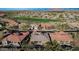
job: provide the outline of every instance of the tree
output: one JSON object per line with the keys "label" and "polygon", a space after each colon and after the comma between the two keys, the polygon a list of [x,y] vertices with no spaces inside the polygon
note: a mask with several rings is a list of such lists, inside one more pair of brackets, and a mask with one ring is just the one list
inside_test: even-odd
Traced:
{"label": "tree", "polygon": [[47,42],[45,46],[46,49],[50,51],[62,51],[63,50],[60,45],[61,44],[56,43],[58,42],[54,40],[55,41],[49,42]]}
{"label": "tree", "polygon": [[29,27],[30,26],[25,23],[21,23],[20,25],[19,23],[19,29],[22,30],[27,30]]}
{"label": "tree", "polygon": [[71,50],[74,51],[79,51],[79,47],[75,47]]}

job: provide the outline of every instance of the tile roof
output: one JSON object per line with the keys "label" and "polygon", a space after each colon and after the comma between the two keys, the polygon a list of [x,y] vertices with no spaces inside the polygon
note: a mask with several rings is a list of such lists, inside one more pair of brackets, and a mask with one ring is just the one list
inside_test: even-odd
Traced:
{"label": "tile roof", "polygon": [[44,35],[38,32],[34,32],[31,34],[31,38],[30,42],[33,41],[41,41],[41,43],[44,43],[49,41],[49,38],[47,34],[48,33],[44,34]]}
{"label": "tile roof", "polygon": [[0,12],[0,16],[4,16],[6,14],[4,12]]}
{"label": "tile roof", "polygon": [[17,26],[19,24],[15,21],[10,19],[2,19],[2,21],[7,22],[9,26]]}
{"label": "tile roof", "polygon": [[41,27],[46,28],[54,28],[56,27],[51,24],[45,23],[41,23],[41,25],[40,23]]}
{"label": "tile roof", "polygon": [[54,33],[50,33],[50,35],[52,39],[53,40],[66,42],[68,41],[72,41],[73,40],[71,35],[67,34],[69,33],[61,32],[56,32]]}
{"label": "tile roof", "polygon": [[12,42],[20,42],[30,33],[28,32],[21,32],[22,35],[20,35],[16,33],[14,33],[4,38],[4,40],[6,40]]}

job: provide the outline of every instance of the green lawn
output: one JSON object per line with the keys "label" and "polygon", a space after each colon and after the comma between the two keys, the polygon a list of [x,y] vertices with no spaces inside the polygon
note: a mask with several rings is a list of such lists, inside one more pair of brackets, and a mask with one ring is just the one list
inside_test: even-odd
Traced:
{"label": "green lawn", "polygon": [[51,19],[53,20],[47,19],[37,18],[31,17],[33,18],[29,17],[21,16],[19,17],[14,17],[14,19],[25,20],[35,22],[52,22],[50,21],[55,22],[59,22],[61,20],[54,19],[56,20]]}

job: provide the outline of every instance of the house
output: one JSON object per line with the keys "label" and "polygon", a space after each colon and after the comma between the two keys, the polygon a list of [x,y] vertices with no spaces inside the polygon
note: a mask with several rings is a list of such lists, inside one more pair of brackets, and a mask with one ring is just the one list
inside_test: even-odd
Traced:
{"label": "house", "polygon": [[[69,22],[68,20],[68,24],[70,28],[79,28],[79,22],[77,21]],[[72,21],[72,20],[71,19],[71,21]]]}
{"label": "house", "polygon": [[50,41],[47,33],[43,34],[40,32],[33,32],[31,35],[30,44],[39,45],[43,45],[47,42]]}
{"label": "house", "polygon": [[2,18],[1,21],[6,23],[7,28],[8,27],[11,27],[18,26],[18,22],[15,21],[15,20]]}
{"label": "house", "polygon": [[0,12],[0,17],[1,17],[5,16],[5,13],[4,12]]}
{"label": "house", "polygon": [[56,27],[51,24],[47,23],[41,23],[40,25],[39,23],[39,28],[41,28],[43,30],[50,30],[55,28]]}
{"label": "house", "polygon": [[29,34],[29,32],[21,32],[19,33],[14,33],[7,36],[3,38],[2,43],[3,46],[9,46],[10,45],[15,46],[19,46],[21,45],[18,43],[22,43],[20,42],[25,39]]}
{"label": "house", "polygon": [[61,31],[61,32],[50,33],[50,36],[52,41],[55,40],[59,43],[62,44],[70,44],[71,40],[72,42],[73,40],[72,36],[67,33]]}

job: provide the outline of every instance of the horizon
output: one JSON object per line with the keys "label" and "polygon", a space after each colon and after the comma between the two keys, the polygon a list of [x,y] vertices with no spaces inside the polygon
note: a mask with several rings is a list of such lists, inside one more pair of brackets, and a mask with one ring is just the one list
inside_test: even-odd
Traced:
{"label": "horizon", "polygon": [[20,10],[24,10],[37,11],[78,11],[79,9],[79,8],[0,8],[0,11],[15,11]]}

